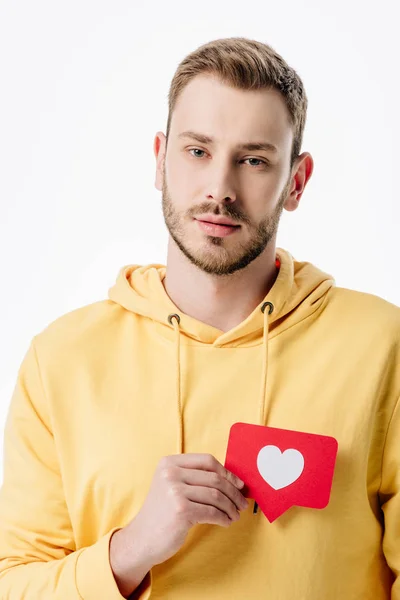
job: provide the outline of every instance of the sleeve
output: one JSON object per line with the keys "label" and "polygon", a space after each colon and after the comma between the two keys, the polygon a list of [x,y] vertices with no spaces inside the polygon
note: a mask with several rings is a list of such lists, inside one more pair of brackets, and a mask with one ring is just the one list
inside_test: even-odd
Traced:
{"label": "sleeve", "polygon": [[388,429],[383,456],[382,471],[382,479],[380,491],[381,506],[384,516],[383,550],[387,563],[394,575],[394,580],[391,592],[391,600],[400,600],[400,397],[395,407]]}
{"label": "sleeve", "polygon": [[[0,598],[10,600],[97,600],[102,597],[111,600],[123,600],[113,575],[109,560],[109,543],[112,535],[118,528],[113,529],[91,546],[76,550],[73,531],[63,491],[63,485],[42,384],[33,340],[21,364],[5,422],[3,450],[3,480],[0,492]],[[148,573],[142,584],[143,591],[138,598],[144,600],[149,597],[151,580]]]}

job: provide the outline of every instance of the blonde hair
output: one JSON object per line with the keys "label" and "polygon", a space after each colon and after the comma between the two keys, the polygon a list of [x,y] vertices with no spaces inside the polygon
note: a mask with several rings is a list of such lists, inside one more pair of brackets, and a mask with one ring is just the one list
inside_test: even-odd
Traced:
{"label": "blonde hair", "polygon": [[275,89],[281,93],[287,107],[291,124],[293,128],[293,140],[290,167],[292,167],[295,159],[300,153],[306,119],[307,107],[308,102],[302,81],[298,75],[271,46],[254,40],[241,37],[234,37],[214,40],[199,47],[184,58],[178,66],[171,82],[168,97],[168,116],[166,136],[168,140],[172,115],[177,99],[186,85],[197,75],[207,73],[215,75],[223,82],[235,88],[244,90]]}

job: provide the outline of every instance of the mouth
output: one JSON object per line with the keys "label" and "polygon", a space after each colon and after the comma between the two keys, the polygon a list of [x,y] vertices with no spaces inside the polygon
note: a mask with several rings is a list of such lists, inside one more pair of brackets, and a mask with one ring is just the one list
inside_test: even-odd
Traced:
{"label": "mouth", "polygon": [[225,237],[230,235],[236,232],[240,229],[241,225],[234,225],[222,223],[218,223],[210,222],[204,220],[195,219],[199,227],[202,231],[208,235],[216,237]]}

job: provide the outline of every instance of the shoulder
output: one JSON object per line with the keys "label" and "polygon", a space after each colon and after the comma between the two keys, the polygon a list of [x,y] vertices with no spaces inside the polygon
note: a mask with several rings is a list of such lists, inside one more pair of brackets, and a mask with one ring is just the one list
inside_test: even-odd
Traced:
{"label": "shoulder", "polygon": [[38,357],[48,363],[63,361],[68,359],[82,357],[90,353],[95,354],[99,349],[107,344],[107,340],[119,326],[121,319],[121,314],[126,312],[121,306],[109,300],[102,300],[80,307],[62,315],[50,323],[41,331],[36,334],[33,340],[38,353]]}
{"label": "shoulder", "polygon": [[335,286],[331,290],[331,299],[338,304],[341,304],[350,311],[356,311],[361,310],[369,313],[372,311],[382,317],[396,320],[400,322],[400,307],[393,303],[392,303],[377,295],[366,292]]}
{"label": "shoulder", "polygon": [[330,296],[329,301],[326,306],[326,311],[335,313],[338,324],[344,324],[351,329],[364,327],[367,329],[372,329],[379,332],[386,332],[391,337],[397,338],[400,342],[400,307],[376,295],[364,292],[341,287],[334,286],[330,291]]}

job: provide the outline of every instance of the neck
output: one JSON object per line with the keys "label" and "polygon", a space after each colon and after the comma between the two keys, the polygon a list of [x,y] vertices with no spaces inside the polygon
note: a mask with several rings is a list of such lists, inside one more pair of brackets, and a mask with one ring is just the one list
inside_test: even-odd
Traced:
{"label": "neck", "polygon": [[261,302],[274,284],[278,271],[275,264],[276,252],[275,239],[273,239],[261,255],[246,267],[228,276],[217,276],[206,273],[191,263],[176,245],[170,236],[168,246],[167,267],[163,285],[169,297],[181,312],[202,322],[212,326],[224,332],[228,331],[246,319]]}

